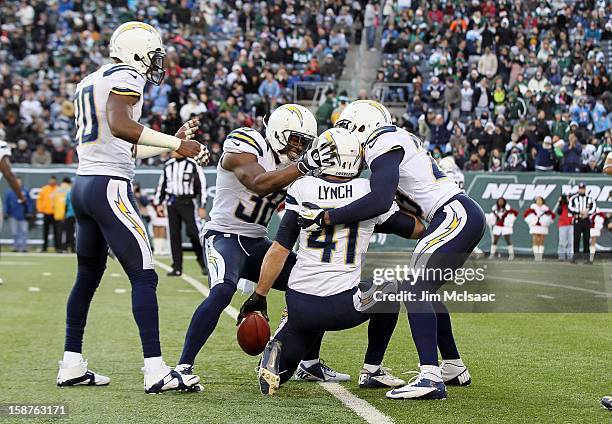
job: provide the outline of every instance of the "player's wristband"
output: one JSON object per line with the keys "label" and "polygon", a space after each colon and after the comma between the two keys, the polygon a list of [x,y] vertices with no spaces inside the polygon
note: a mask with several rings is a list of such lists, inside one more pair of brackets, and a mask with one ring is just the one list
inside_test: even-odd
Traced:
{"label": "player's wristband", "polygon": [[138,144],[145,146],[150,146],[170,149],[173,151],[177,150],[181,144],[181,140],[177,137],[168,135],[151,129],[147,127],[144,127],[138,140]]}

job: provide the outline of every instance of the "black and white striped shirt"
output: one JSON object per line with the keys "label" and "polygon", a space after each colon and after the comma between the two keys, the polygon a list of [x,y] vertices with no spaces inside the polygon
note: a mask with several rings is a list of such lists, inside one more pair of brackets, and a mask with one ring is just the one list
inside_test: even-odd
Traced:
{"label": "black and white striped shirt", "polygon": [[164,169],[160,177],[154,199],[154,204],[159,205],[173,197],[180,197],[195,198],[200,197],[200,207],[204,207],[206,203],[207,193],[206,179],[201,167],[191,158],[178,159],[172,158],[167,161],[164,165]]}
{"label": "black and white striped shirt", "polygon": [[579,215],[582,210],[587,210],[589,216],[587,218],[594,214],[596,210],[596,202],[592,197],[587,194],[583,195],[576,193],[569,198],[568,208],[569,212],[571,212],[575,219],[580,219]]}

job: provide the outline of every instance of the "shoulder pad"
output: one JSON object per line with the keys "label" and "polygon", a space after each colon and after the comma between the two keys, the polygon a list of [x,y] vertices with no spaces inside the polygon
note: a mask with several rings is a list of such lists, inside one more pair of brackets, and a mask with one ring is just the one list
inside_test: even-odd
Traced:
{"label": "shoulder pad", "polygon": [[230,132],[226,138],[226,142],[229,141],[233,143],[238,146],[243,143],[253,148],[260,156],[264,155],[264,146],[266,150],[268,145],[262,146],[265,142],[262,136],[257,131],[247,127],[241,127]]}
{"label": "shoulder pad", "polygon": [[389,126],[386,126],[380,127],[374,130],[367,140],[366,143],[369,147],[372,147],[377,138],[386,133],[392,132],[396,132],[397,131],[397,127],[393,125]]}
{"label": "shoulder pad", "polygon": [[136,78],[141,77],[144,81],[144,76],[139,73],[137,69],[130,65],[122,63],[117,64],[112,66],[103,72],[103,77],[107,77],[121,71],[130,71],[129,74]]}

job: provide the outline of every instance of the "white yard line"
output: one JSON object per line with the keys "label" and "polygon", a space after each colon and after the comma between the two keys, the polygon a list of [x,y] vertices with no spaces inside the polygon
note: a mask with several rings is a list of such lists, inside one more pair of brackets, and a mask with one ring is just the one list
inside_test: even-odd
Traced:
{"label": "white yard line", "polygon": [[[209,296],[210,292],[209,288],[194,278],[184,273],[181,276],[181,278],[193,287],[205,297]],[[230,305],[223,310],[233,319],[236,320],[239,313],[237,309]],[[154,259],[155,265],[161,268],[166,271],[172,271],[172,268],[164,263],[158,260]]]}
{"label": "white yard line", "polygon": [[[344,404],[348,408],[354,412],[368,423],[373,424],[389,424],[394,423],[392,419],[384,414],[366,401],[354,395],[337,383],[319,383],[320,386]],[[193,287],[205,297],[209,297],[210,290],[203,284],[187,274],[183,273],[180,277]],[[239,313],[237,309],[230,305],[223,310],[235,321]],[[173,268],[158,260],[154,260],[155,265],[166,271],[171,271]]]}
{"label": "white yard line", "polygon": [[539,281],[507,277],[496,276],[492,276],[488,279],[496,280],[500,280],[509,282],[514,283],[521,283],[541,286],[548,287],[560,288],[603,296],[607,297],[612,298],[612,293],[608,293],[579,287],[570,286],[561,284],[550,283]]}
{"label": "white yard line", "polygon": [[373,424],[389,424],[393,423],[393,420],[366,401],[354,395],[338,383],[331,383],[319,383],[320,386],[332,395],[341,401],[345,406],[353,411],[368,423]]}

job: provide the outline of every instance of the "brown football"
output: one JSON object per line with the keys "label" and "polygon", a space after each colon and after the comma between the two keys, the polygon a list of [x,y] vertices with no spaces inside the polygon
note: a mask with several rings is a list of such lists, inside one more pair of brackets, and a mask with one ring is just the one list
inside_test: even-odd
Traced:
{"label": "brown football", "polygon": [[250,355],[255,356],[261,354],[264,350],[266,345],[270,338],[270,328],[269,324],[261,314],[256,312],[252,312],[247,314],[238,327],[237,332],[237,341],[243,351]]}

